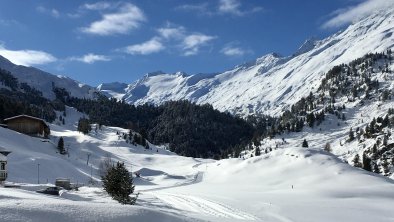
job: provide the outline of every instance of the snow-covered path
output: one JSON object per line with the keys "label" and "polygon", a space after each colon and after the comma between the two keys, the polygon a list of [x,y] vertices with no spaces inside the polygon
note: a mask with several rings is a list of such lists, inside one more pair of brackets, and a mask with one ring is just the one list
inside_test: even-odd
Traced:
{"label": "snow-covered path", "polygon": [[259,220],[256,217],[248,213],[224,204],[212,201],[208,199],[190,195],[177,194],[173,193],[159,192],[151,192],[149,193],[172,207],[180,210],[181,211],[187,211],[192,213],[196,213],[201,215],[210,216],[221,218],[241,220]]}

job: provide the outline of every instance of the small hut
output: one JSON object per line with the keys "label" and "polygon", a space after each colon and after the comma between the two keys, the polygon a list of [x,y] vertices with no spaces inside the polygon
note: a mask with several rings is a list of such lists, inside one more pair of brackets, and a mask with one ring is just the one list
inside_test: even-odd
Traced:
{"label": "small hut", "polygon": [[4,119],[4,123],[6,123],[8,128],[10,129],[27,135],[47,138],[48,137],[50,133],[50,129],[47,123],[42,119],[26,115],[18,115],[20,116],[9,117],[11,118]]}
{"label": "small hut", "polygon": [[7,178],[8,175],[7,170],[7,155],[12,152],[8,151],[6,151],[0,147],[0,183],[4,182]]}

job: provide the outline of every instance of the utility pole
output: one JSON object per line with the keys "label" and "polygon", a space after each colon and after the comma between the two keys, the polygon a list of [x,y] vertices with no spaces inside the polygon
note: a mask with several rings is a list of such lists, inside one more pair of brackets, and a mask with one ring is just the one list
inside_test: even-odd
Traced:
{"label": "utility pole", "polygon": [[87,153],[87,165],[89,165],[89,160],[91,153]]}
{"label": "utility pole", "polygon": [[37,180],[38,182],[36,183],[40,184],[40,163],[37,164],[38,168],[38,174],[37,177],[38,175]]}

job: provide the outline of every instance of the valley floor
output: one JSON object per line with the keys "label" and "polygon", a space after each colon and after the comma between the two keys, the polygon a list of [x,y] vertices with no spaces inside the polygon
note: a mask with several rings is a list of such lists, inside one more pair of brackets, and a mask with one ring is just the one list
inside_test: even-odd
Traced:
{"label": "valley floor", "polygon": [[[17,184],[21,188],[0,188],[0,221],[170,221],[304,221],[358,221],[394,221],[394,181],[388,178],[352,167],[335,156],[320,149],[325,140],[318,141],[320,136],[317,132],[310,132],[311,147],[307,149],[299,147],[300,137],[285,136],[288,144],[261,156],[244,159],[208,160],[178,156],[160,147],[152,145],[150,150],[126,143],[117,133],[128,133],[124,129],[113,127],[105,127],[101,130],[93,130],[88,136],[76,132],[74,124],[62,126],[51,125],[52,136],[49,142],[19,134],[0,127],[0,146],[11,150],[9,157],[9,176],[7,184]],[[135,206],[120,205],[105,194],[99,184],[98,168],[101,160],[108,155],[115,161],[123,161],[130,171],[139,172],[142,177],[134,179],[139,198]],[[40,194],[35,191],[54,182],[57,177],[70,178],[74,183],[85,184],[79,191],[67,191],[57,197]],[[63,136],[70,155],[58,155],[55,145],[59,136]],[[69,109],[68,122],[78,119],[80,114]],[[37,178],[38,164],[40,164],[40,178]],[[91,180],[95,181],[94,185],[87,184]]]}

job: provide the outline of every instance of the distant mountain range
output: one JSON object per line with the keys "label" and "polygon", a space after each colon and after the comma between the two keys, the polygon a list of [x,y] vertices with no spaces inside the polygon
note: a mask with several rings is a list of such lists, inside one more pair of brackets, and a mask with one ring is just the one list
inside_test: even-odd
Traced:
{"label": "distant mountain range", "polygon": [[156,72],[147,74],[140,79],[130,84],[114,82],[101,84],[97,88],[80,83],[67,77],[53,75],[35,68],[16,65],[0,56],[0,68],[10,71],[20,82],[24,82],[41,91],[46,98],[54,98],[51,86],[66,88],[73,96],[81,98],[93,98],[96,91],[108,96],[124,100],[131,104],[140,105],[146,103],[158,105],[166,101],[187,99],[198,104],[208,103],[218,110],[244,116],[255,114],[264,114],[277,115],[303,97],[316,90],[325,73],[332,67],[343,63],[347,63],[368,53],[381,52],[394,47],[394,12],[390,9],[379,11],[378,12],[351,25],[346,29],[322,40],[308,39],[293,55],[284,57],[274,53],[262,56],[254,61],[237,66],[230,70],[220,73],[188,75],[182,72],[172,73]]}
{"label": "distant mountain range", "polygon": [[[243,64],[222,73],[189,75],[179,72],[171,74],[160,72],[148,74],[131,84],[126,89],[123,84],[120,88],[125,89],[122,98],[129,103],[137,105],[147,103],[158,104],[171,100],[186,99],[201,104],[208,103],[220,110],[244,116],[259,113],[277,115],[301,98],[316,90],[325,72],[336,65],[347,63],[368,53],[381,52],[394,47],[394,14],[391,8],[378,12],[351,25],[346,29],[322,40],[308,39],[293,55],[284,57],[274,53],[263,56],[252,62]],[[117,90],[117,98],[121,96]]]}

